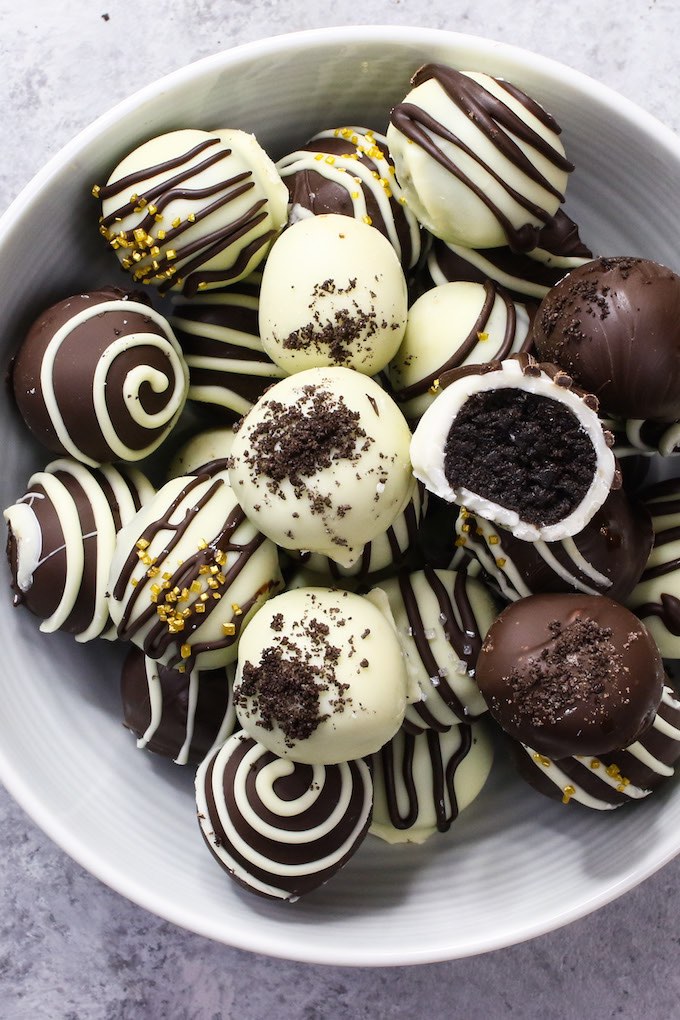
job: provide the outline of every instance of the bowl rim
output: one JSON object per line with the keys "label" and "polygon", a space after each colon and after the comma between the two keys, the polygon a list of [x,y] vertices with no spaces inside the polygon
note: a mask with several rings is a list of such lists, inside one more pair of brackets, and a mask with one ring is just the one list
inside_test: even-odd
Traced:
{"label": "bowl rim", "polygon": [[[91,874],[125,898],[184,929],[234,947],[275,957],[317,964],[369,967],[415,965],[468,957],[513,945],[555,930],[594,911],[635,887],[673,859],[680,850],[668,839],[660,841],[649,856],[601,892],[538,921],[528,920],[520,929],[491,931],[461,946],[453,936],[436,951],[405,944],[397,951],[376,946],[370,955],[353,953],[351,945],[333,948],[307,940],[304,950],[287,946],[283,928],[273,935],[241,926],[229,932],[148,889],[114,864],[106,861],[70,832],[67,823],[54,815],[0,746],[0,780],[14,799],[51,840]],[[599,103],[633,124],[644,125],[645,134],[680,161],[680,137],[645,109],[587,74],[525,48],[479,36],[440,29],[379,24],[375,25],[345,25],[278,34],[224,49],[179,68],[137,90],[91,122],[55,153],[22,189],[0,217],[0,245],[7,243],[25,211],[38,199],[55,174],[65,166],[98,135],[168,88],[174,89],[217,68],[226,68],[283,53],[292,46],[312,50],[334,43],[399,43],[429,47],[446,46],[475,52],[476,58],[500,58],[506,67],[525,68],[527,55],[532,58],[532,70],[597,96]]]}

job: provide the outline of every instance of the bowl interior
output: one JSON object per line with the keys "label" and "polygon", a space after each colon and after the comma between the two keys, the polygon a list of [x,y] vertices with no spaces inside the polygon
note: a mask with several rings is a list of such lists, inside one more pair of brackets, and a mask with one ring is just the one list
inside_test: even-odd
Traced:
{"label": "bowl interior", "polygon": [[[270,954],[320,962],[367,965],[415,963],[462,956],[513,943],[578,917],[636,884],[680,849],[680,787],[672,785],[633,809],[609,813],[567,811],[524,788],[498,761],[488,786],[448,834],[421,847],[389,847],[371,837],[341,875],[308,900],[292,905],[270,903],[240,892],[205,852],[194,816],[191,772],[138,751],[121,724],[118,698],[119,650],[102,640],[81,647],[65,636],[39,634],[34,618],[13,610],[8,590],[0,605],[7,668],[0,679],[0,778],[45,831],[83,865],[125,895],[176,923],[224,942]],[[497,43],[430,30],[360,28],[305,33],[252,44],[194,64],[129,99],[82,133],[39,174],[0,222],[0,342],[5,365],[29,322],[51,301],[122,277],[97,232],[98,207],[89,192],[128,150],[154,134],[177,127],[237,127],[252,131],[275,158],[321,129],[348,123],[385,130],[389,108],[404,96],[410,75],[423,61],[437,60],[510,78],[544,104],[563,126],[566,151],[577,167],[569,186],[566,210],[580,223],[582,236],[598,253],[642,255],[675,265],[680,203],[680,142],[653,119],[607,89],[555,63]],[[24,491],[29,474],[50,459],[28,437],[7,400],[0,404],[5,450],[0,490],[4,507]]]}

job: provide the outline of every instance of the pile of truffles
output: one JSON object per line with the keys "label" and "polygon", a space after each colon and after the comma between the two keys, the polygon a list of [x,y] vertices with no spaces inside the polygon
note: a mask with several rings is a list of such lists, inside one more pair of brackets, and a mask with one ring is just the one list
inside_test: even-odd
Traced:
{"label": "pile of truffles", "polygon": [[41,630],[129,643],[121,678],[122,715],[141,748],[195,767],[198,828],[213,857],[241,887],[271,898],[292,900],[320,886],[350,859],[369,832],[390,843],[419,842],[446,830],[482,790],[492,766],[495,729],[502,760],[544,795],[601,811],[642,799],[672,774],[680,753],[680,705],[666,673],[680,656],[680,477],[639,490],[651,461],[680,449],[680,277],[669,269],[633,255],[594,257],[562,206],[571,167],[553,117],[515,85],[486,75],[430,63],[415,72],[410,93],[391,111],[385,133],[355,125],[323,128],[274,164],[253,136],[238,130],[177,130],[151,139],[125,157],[93,194],[102,203],[98,229],[131,283],[68,296],[42,313],[13,357],[10,378],[18,410],[37,441],[56,456],[5,512],[13,599],[41,620]]}

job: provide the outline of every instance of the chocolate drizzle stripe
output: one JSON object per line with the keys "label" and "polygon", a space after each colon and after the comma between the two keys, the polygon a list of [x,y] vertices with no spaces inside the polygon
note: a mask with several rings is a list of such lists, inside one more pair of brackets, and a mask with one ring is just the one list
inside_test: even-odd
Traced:
{"label": "chocolate drizzle stripe", "polygon": [[392,825],[399,830],[411,828],[417,820],[419,808],[413,770],[413,761],[415,746],[415,738],[411,733],[403,732],[403,751],[400,766],[400,775],[406,795],[408,806],[406,813],[402,815],[399,809],[399,800],[396,787],[395,766],[396,739],[392,740],[381,749],[380,754],[383,771],[383,776],[388,813]]}
{"label": "chocolate drizzle stripe", "polygon": [[[135,186],[143,181],[181,166],[208,148],[219,143],[219,139],[215,137],[204,140],[186,152],[171,159],[136,172],[100,188],[99,196],[103,201],[124,191],[128,188]],[[230,150],[224,154],[230,155]]]}
{"label": "chocolate drizzle stripe", "polygon": [[[276,230],[272,229],[255,238],[242,248],[235,262],[228,269],[196,272],[185,282],[183,292],[188,297],[194,296],[202,285],[213,283],[219,283],[226,285],[231,281],[235,281],[245,273],[249,264],[259,250],[270,242],[276,235]],[[256,222],[252,221],[240,231],[240,237],[255,226]],[[165,292],[172,285],[169,281],[159,287],[159,292]],[[258,224],[265,218],[265,214],[261,214],[257,220]]]}
{"label": "chocolate drizzle stripe", "polygon": [[640,584],[666,575],[680,569],[680,558],[675,558],[646,568],[640,579]]}
{"label": "chocolate drizzle stripe", "polygon": [[[442,805],[441,814],[438,818],[438,828],[440,832],[448,831],[453,821],[458,817],[459,811],[455,788],[455,777],[457,769],[470,751],[472,746],[472,728],[462,723],[458,728],[460,739],[459,747],[451,756],[446,764],[444,775],[449,799],[449,811],[446,813],[446,806],[442,795]],[[441,747],[438,740],[439,760],[441,763]],[[433,776],[436,781],[438,774],[433,767]]]}

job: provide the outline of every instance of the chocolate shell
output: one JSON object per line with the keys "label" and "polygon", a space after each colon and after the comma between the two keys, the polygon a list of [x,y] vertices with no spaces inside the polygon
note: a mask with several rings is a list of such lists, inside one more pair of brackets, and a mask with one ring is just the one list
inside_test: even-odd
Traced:
{"label": "chocolate shell", "polygon": [[607,597],[578,594],[535,595],[509,605],[490,628],[477,661],[476,680],[493,716],[506,733],[551,759],[580,754],[602,754],[632,744],[651,723],[661,700],[665,674],[659,651],[647,630],[631,612]]}
{"label": "chocolate shell", "polygon": [[680,277],[670,269],[646,259],[625,256],[613,258],[598,258],[571,272],[545,297],[533,321],[532,330],[534,341],[541,358],[556,363],[572,375],[578,384],[596,395],[605,411],[624,418],[645,419],[661,422],[675,422],[680,416]]}
{"label": "chocolate shell", "polygon": [[640,494],[640,499],[650,514],[654,533],[653,546],[639,582],[627,600],[627,604],[644,623],[654,637],[664,658],[671,659],[680,658],[680,477],[660,482],[645,489]]}
{"label": "chocolate shell", "polygon": [[366,835],[370,821],[373,789],[369,767],[361,760],[331,765],[310,765],[283,761],[247,735],[238,732],[200,765],[196,777],[196,801],[200,830],[212,855],[234,880],[250,891],[269,898],[293,901],[324,884],[350,859]]}

